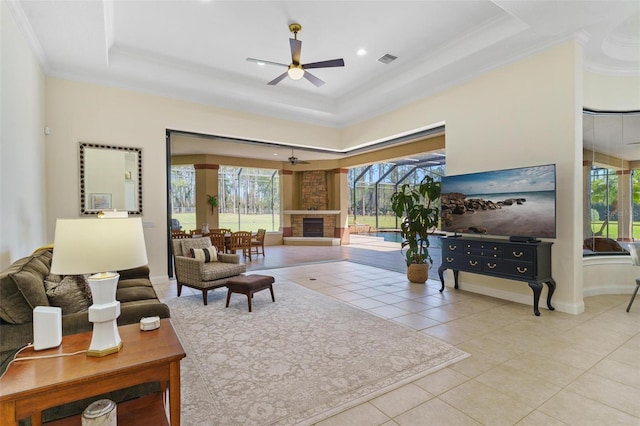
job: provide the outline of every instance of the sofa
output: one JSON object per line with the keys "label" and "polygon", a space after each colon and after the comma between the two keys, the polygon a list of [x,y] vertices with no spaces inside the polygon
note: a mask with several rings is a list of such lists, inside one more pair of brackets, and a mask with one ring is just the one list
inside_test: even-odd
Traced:
{"label": "sofa", "polygon": [[[228,279],[246,273],[246,265],[239,262],[239,255],[219,252],[214,248],[209,237],[201,237],[199,238],[173,239],[172,244],[177,286],[177,296],[181,295],[182,285],[202,291],[204,306],[208,303],[207,294],[209,290],[225,286]],[[194,254],[198,250],[203,252],[209,249],[214,254],[205,259],[197,259]]]}
{"label": "sofa", "polygon": [[[49,274],[54,249],[47,248],[35,252],[30,256],[18,260],[0,273],[0,374],[4,371],[9,361],[18,349],[33,341],[33,309],[37,306],[62,306],[62,334],[66,335],[90,331],[94,328],[89,321],[87,309],[91,302],[81,290],[69,292],[53,291],[64,288],[58,284],[64,282],[68,289],[71,282],[77,285],[71,288],[85,289],[89,292],[88,287],[78,284],[84,277],[62,277]],[[120,276],[115,298],[120,301],[121,313],[117,320],[118,325],[138,323],[142,317],[158,316],[162,318],[170,318],[170,312],[167,305],[160,302],[150,281],[148,265],[119,272]],[[84,408],[96,399],[107,398],[120,402],[160,390],[158,383],[149,383],[140,386],[124,389],[74,403],[52,408],[43,412],[43,421],[49,421],[81,413]]]}

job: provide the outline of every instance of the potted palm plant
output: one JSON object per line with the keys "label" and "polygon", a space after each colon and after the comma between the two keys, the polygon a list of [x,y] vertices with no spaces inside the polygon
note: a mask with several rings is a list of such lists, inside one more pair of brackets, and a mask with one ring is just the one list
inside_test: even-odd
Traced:
{"label": "potted palm plant", "polygon": [[405,252],[405,259],[407,266],[407,277],[411,283],[425,283],[428,276],[428,270],[432,263],[432,259],[429,254],[429,235],[434,233],[438,225],[439,217],[439,209],[435,202],[439,199],[441,191],[441,183],[430,176],[426,176],[418,186],[403,184],[400,189],[391,196],[392,211],[402,220],[400,227],[403,240],[401,244],[401,250]]}

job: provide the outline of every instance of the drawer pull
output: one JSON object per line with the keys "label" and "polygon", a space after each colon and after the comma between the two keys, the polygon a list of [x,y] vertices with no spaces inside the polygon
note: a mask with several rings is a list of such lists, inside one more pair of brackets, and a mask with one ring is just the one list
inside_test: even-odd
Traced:
{"label": "drawer pull", "polygon": [[470,260],[469,263],[471,266],[476,266],[478,265],[478,261],[472,260]]}
{"label": "drawer pull", "polygon": [[456,250],[457,246],[455,245],[449,245],[449,249],[452,250]]}
{"label": "drawer pull", "polygon": [[450,263],[454,261],[454,258],[452,258],[446,257],[447,262],[448,262]]}
{"label": "drawer pull", "polygon": [[487,267],[488,265],[489,269],[493,269],[498,265],[494,263],[493,264],[489,263],[488,264],[487,262]]}
{"label": "drawer pull", "polygon": [[519,273],[526,273],[528,269],[529,268],[523,267],[518,267],[516,268]]}
{"label": "drawer pull", "polygon": [[522,257],[524,253],[522,252],[514,252],[516,251],[512,252],[514,257],[518,258]]}

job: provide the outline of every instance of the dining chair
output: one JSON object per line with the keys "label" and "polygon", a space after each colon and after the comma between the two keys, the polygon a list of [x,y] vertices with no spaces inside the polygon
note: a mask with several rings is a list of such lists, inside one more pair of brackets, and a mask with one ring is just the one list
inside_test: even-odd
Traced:
{"label": "dining chair", "polygon": [[215,246],[218,251],[218,252],[225,253],[226,251],[225,233],[216,232],[212,232],[208,234],[208,235],[211,240],[213,246]]}
{"label": "dining chair", "polygon": [[172,239],[181,239],[192,238],[192,235],[182,231],[177,231],[179,232],[172,231],[171,236]]}
{"label": "dining chair", "polygon": [[[640,245],[640,243],[628,243],[628,249],[630,253],[633,266],[640,266],[640,256],[638,252]],[[640,287],[640,278],[636,278],[636,287],[632,295],[626,310],[626,312],[629,312],[632,305],[634,301]]]}
{"label": "dining chair", "polygon": [[238,231],[230,233],[229,244],[229,248],[230,252],[235,253],[239,250],[241,250],[244,256],[251,261],[251,232],[245,231]]}
{"label": "dining chair", "polygon": [[266,229],[258,229],[256,235],[252,238],[251,243],[251,252],[257,255],[261,254],[265,257],[264,246],[264,241],[266,233]]}
{"label": "dining chair", "polygon": [[202,229],[200,228],[196,229],[194,229],[189,231],[189,232],[192,236],[195,235],[201,235],[202,233]]}

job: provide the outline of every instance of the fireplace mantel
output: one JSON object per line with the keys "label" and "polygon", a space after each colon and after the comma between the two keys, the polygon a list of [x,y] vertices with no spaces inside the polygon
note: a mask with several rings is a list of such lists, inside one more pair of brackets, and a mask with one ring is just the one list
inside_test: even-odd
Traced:
{"label": "fireplace mantel", "polygon": [[304,215],[308,214],[321,215],[330,215],[334,214],[336,215],[341,213],[341,211],[339,210],[283,210],[284,215],[285,214],[294,215]]}

